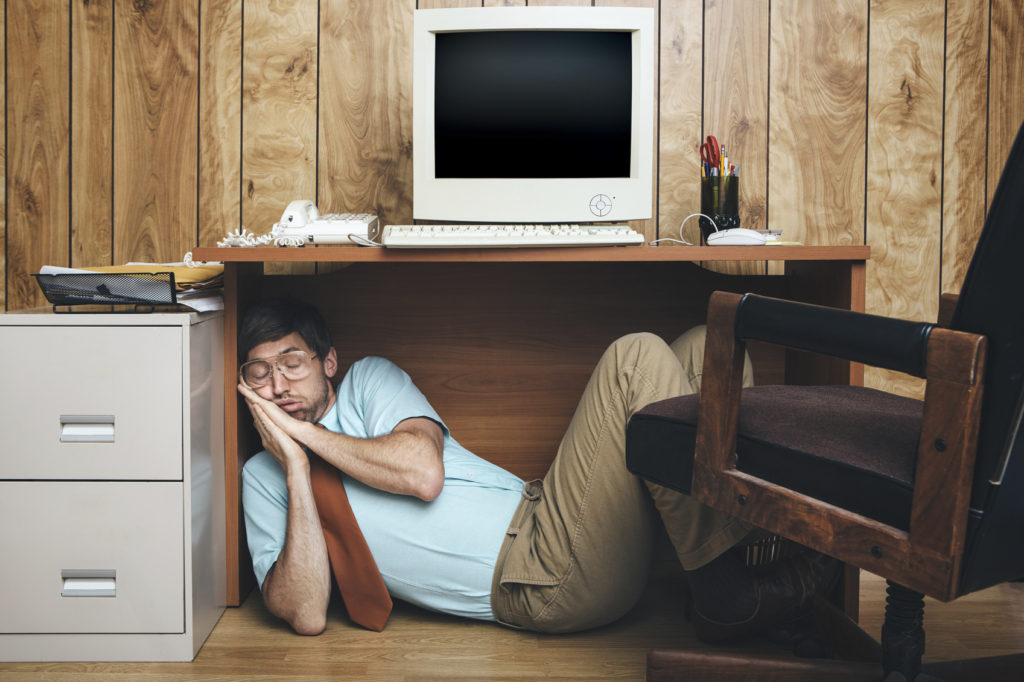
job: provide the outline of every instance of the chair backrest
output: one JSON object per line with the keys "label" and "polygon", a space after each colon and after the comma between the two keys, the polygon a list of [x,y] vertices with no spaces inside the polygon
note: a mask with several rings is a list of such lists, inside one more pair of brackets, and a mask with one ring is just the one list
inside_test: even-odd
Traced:
{"label": "chair backrest", "polygon": [[1024,130],[1023,124],[1010,152],[965,280],[951,324],[953,329],[986,335],[988,339],[987,365],[965,558],[960,586],[961,594],[1024,576],[1024,441],[1018,438],[1024,406],[1024,308],[1016,298],[1024,291]]}

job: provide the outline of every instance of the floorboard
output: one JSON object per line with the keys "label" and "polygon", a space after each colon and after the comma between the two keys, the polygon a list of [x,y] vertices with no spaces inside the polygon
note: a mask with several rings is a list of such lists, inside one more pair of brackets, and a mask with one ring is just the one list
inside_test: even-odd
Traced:
{"label": "floorboard", "polygon": [[[241,607],[228,609],[193,663],[0,663],[0,679],[5,682],[45,680],[49,682],[138,680],[146,682],[190,680],[228,681],[349,679],[376,682],[544,679],[593,682],[642,679],[646,653],[649,648],[700,647],[682,616],[678,569],[658,569],[643,599],[629,615],[608,627],[576,635],[546,636],[510,630],[500,626],[443,616],[399,604],[383,634],[351,628],[342,612],[332,609],[327,631],[319,637],[298,637],[267,613],[258,594],[250,595]],[[928,641],[927,661],[1024,652],[1024,582],[994,587],[947,605],[928,601],[925,618]],[[861,620],[871,633],[880,630],[885,582],[865,573],[862,583]],[[750,642],[742,650],[780,653],[779,649],[767,642]]]}

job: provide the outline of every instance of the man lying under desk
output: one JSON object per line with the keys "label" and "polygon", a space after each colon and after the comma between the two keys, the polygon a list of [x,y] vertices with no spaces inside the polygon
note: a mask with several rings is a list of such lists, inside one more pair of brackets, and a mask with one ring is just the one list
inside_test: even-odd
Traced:
{"label": "man lying under desk", "polygon": [[[544,481],[528,483],[462,448],[407,374],[386,359],[371,356],[354,363],[335,390],[338,357],[321,314],[309,305],[293,300],[266,300],[249,308],[239,338],[240,393],[244,396],[266,449],[248,461],[243,472],[243,503],[250,553],[267,608],[302,634],[318,634],[324,630],[334,574],[351,619],[371,629],[383,629],[391,604],[387,593],[376,599],[345,567],[362,541],[335,529],[334,507],[350,508],[371,554],[360,568],[392,596],[428,609],[540,632],[569,632],[602,626],[622,616],[636,603],[646,583],[652,547],[652,498],[682,564],[694,601],[694,626],[705,641],[720,641],[775,627],[798,615],[839,569],[834,561],[810,551],[773,565],[769,573],[753,574],[733,547],[758,531],[679,493],[635,478],[625,467],[625,427],[632,414],[653,401],[699,390],[704,346],[704,328],[691,329],[670,345],[655,335],[640,332],[615,341],[598,362]],[[753,383],[748,359],[744,384]]]}

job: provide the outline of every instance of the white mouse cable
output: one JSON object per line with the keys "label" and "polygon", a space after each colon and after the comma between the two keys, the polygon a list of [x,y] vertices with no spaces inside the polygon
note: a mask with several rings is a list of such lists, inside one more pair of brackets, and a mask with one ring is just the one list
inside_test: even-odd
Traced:
{"label": "white mouse cable", "polygon": [[671,238],[660,238],[649,242],[648,244],[652,246],[664,241],[681,244],[688,246],[697,246],[687,241],[683,236],[683,230],[688,220],[694,217],[702,217],[707,218],[714,228],[716,233],[720,230],[713,219],[705,214],[699,213],[693,213],[684,218],[679,228],[679,239]]}

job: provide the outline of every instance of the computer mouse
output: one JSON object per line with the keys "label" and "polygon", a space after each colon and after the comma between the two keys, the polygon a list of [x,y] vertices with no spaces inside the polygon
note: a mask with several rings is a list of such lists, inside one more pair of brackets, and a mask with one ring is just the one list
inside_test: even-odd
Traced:
{"label": "computer mouse", "polygon": [[708,245],[713,246],[742,245],[764,245],[766,241],[766,235],[760,232],[754,230],[743,228],[732,228],[714,232],[709,235],[706,240]]}

